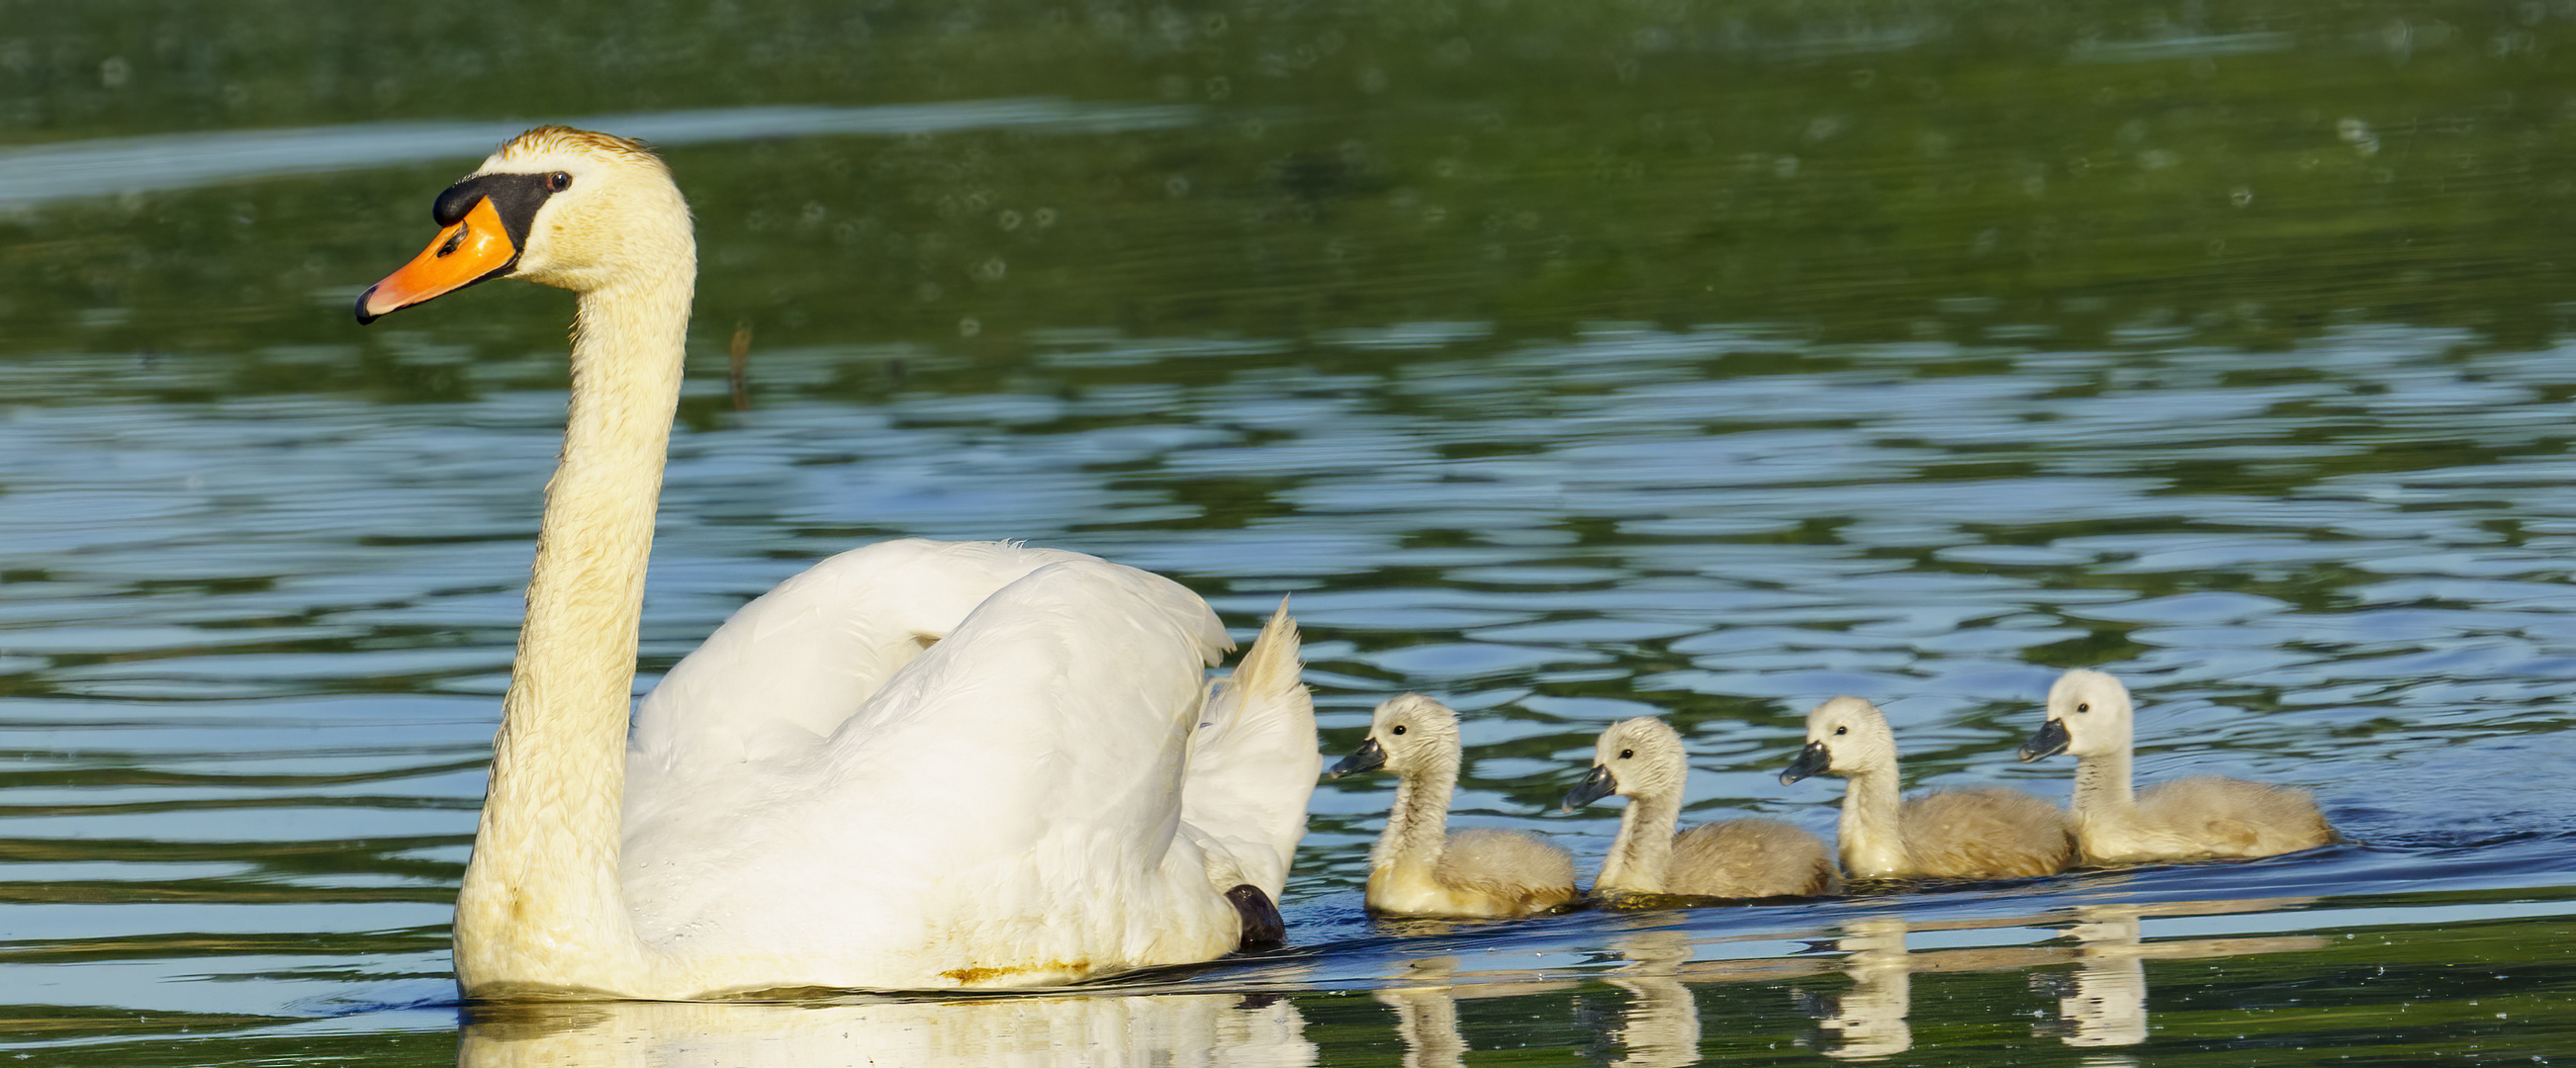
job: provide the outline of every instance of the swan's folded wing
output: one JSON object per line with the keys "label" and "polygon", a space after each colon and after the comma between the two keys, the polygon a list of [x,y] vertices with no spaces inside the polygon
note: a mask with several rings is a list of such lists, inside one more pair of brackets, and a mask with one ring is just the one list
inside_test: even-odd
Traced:
{"label": "swan's folded wing", "polygon": [[1226,636],[1205,603],[1166,578],[1086,558],[1042,567],[990,596],[945,639],[897,676],[842,726],[827,745],[843,788],[875,794],[874,804],[936,808],[924,818],[990,830],[1019,820],[1042,824],[1103,820],[1123,829],[1176,820],[1187,733],[1198,713],[1200,666],[1216,655]]}
{"label": "swan's folded wing", "polygon": [[1082,554],[1001,543],[950,543],[906,539],[867,546],[826,559],[741,608],[707,641],[672,669],[639,706],[630,738],[623,830],[625,879],[640,916],[698,916],[729,881],[723,870],[782,845],[765,840],[745,815],[806,803],[826,783],[826,741],[841,725],[996,593],[1044,565],[1073,562],[1112,567]]}
{"label": "swan's folded wing", "polygon": [[674,666],[637,707],[632,735],[633,765],[646,776],[670,772],[685,778],[702,769],[732,776],[731,766],[810,748],[833,731],[906,664],[951,631],[991,594],[1047,563],[1095,559],[1076,553],[992,542],[960,543],[902,539],[865,546],[828,558],[741,607],[696,649]]}
{"label": "swan's folded wing", "polygon": [[1197,849],[1176,850],[1189,736],[1201,707],[1203,667],[1225,635],[1203,602],[1166,578],[1089,559],[1050,563],[993,594],[942,640],[897,673],[807,761],[778,764],[769,801],[733,809],[721,840],[668,880],[670,913],[653,926],[685,936],[700,926],[752,946],[778,937],[825,947],[978,945],[975,967],[1025,967],[1048,960],[1130,961],[1150,958],[1154,941],[1177,929],[1202,939],[1219,919],[1231,937],[1234,912],[1207,887]]}
{"label": "swan's folded wing", "polygon": [[1306,827],[1308,801],[1321,765],[1310,693],[1301,681],[1300,633],[1283,603],[1228,678],[1215,682],[1193,737],[1181,819],[1196,835],[1229,853],[1242,878],[1278,901],[1297,845]]}

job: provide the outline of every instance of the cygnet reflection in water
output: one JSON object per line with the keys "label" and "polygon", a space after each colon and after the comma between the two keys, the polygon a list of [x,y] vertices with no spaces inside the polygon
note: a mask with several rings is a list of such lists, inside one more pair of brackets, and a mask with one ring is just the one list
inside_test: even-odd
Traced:
{"label": "cygnet reflection in water", "polygon": [[2122,1046],[2144,1042],[2147,1032],[2143,959],[2139,954],[2141,925],[2135,907],[2115,906],[2086,906],[2075,910],[2081,919],[2068,933],[2080,943],[2078,968],[2071,976],[2055,975],[2035,977],[2033,984],[2059,996],[2057,1026],[2034,1028],[2034,1034],[2058,1033],[2069,1046]]}
{"label": "cygnet reflection in water", "polygon": [[1630,998],[1617,1029],[1605,1036],[1620,1054],[1608,1062],[1614,1068],[1678,1068],[1700,1062],[1701,1022],[1692,990],[1677,978],[1679,967],[1693,955],[1693,943],[1688,935],[1677,931],[1645,932],[1618,940],[1613,947],[1629,960],[1605,978],[1609,984],[1626,992]]}
{"label": "cygnet reflection in water", "polygon": [[2151,943],[2143,941],[2143,917],[2151,915],[2202,915],[2278,911],[2313,899],[2265,899],[2229,902],[2199,902],[2157,906],[2120,904],[2078,906],[2067,934],[2078,942],[2075,971],[2033,976],[2032,986],[2057,998],[2058,1019],[2033,1028],[2035,1036],[2055,1036],[2073,1047],[2109,1047],[2142,1044],[2147,1036],[2145,960],[2199,959],[2305,951],[2326,948],[2326,938],[2305,935],[2181,940]]}
{"label": "cygnet reflection in water", "polygon": [[1835,946],[1846,954],[1841,970],[1851,979],[1851,987],[1838,995],[1817,995],[1802,991],[1793,992],[1803,1010],[1818,1018],[1818,1051],[1828,1057],[1854,1059],[1885,1057],[1911,1049],[1913,1042],[1908,1016],[1910,1008],[1910,965],[1905,944],[1907,922],[1898,916],[1859,920],[1847,926]]}
{"label": "cygnet reflection in water", "polygon": [[1373,999],[1394,1010],[1396,1031],[1404,1049],[1403,1068],[1462,1068],[1469,1046],[1459,1026],[1456,1002],[1462,998],[1510,997],[1569,989],[1576,984],[1564,982],[1478,982],[1461,987],[1453,984],[1460,958],[1443,956],[1404,960],[1395,976],[1397,984],[1374,991]]}
{"label": "cygnet reflection in water", "polygon": [[[1876,1059],[1912,1049],[1913,1038],[1909,1019],[1913,975],[1936,972],[2009,972],[2068,961],[2074,954],[2063,948],[2015,946],[1973,947],[1917,953],[1907,951],[1906,940],[1911,932],[1958,931],[2028,926],[2033,918],[1911,922],[1895,915],[1861,918],[1846,924],[1834,947],[1846,953],[1839,969],[1851,980],[1851,988],[1834,995],[1797,990],[1791,994],[1805,1013],[1818,1019],[1818,1034],[1810,1041],[1820,1054],[1839,1059]],[[1997,1012],[2014,1011],[1999,1005]]]}
{"label": "cygnet reflection in water", "polygon": [[1010,998],[979,1001],[893,1000],[818,1005],[640,1002],[519,1002],[472,1008],[459,1039],[459,1068],[529,1068],[575,1065],[592,1068],[809,1068],[820,1065],[861,1064],[978,1068],[1000,1065],[1109,1064],[1205,1064],[1244,1068],[1303,1068],[1317,1063],[1317,1047],[1303,1037],[1304,1021],[1289,998],[1222,993]]}
{"label": "cygnet reflection in water", "polygon": [[[1803,1011],[1818,1019],[1818,1034],[1803,1042],[1836,1059],[1874,1059],[1906,1052],[1913,1047],[1910,1014],[1913,977],[1935,973],[2012,972],[2073,963],[2072,972],[2032,973],[2031,986],[2056,999],[2059,1017],[2033,1030],[2078,1046],[2115,1046],[2141,1043],[2147,1034],[2143,961],[2150,959],[2190,959],[2293,952],[2323,948],[2327,941],[2315,936],[2276,936],[2141,942],[2141,916],[2192,916],[2275,911],[2304,903],[2308,899],[2263,899],[2238,901],[2089,906],[2038,916],[1910,923],[1897,916],[1875,916],[1846,923],[1834,946],[1846,954],[1839,966],[1852,985],[1841,993],[1792,992]],[[2065,924],[2078,946],[1992,946],[1908,953],[1905,942],[1910,933],[2047,926]],[[2010,1015],[2028,1011],[2021,1005],[1994,1005],[1993,1014]]]}
{"label": "cygnet reflection in water", "polygon": [[[1629,1068],[1678,1068],[1698,1062],[1701,1026],[1692,990],[1678,978],[1692,955],[1694,943],[1686,932],[1652,931],[1619,938],[1612,947],[1629,960],[1601,978],[1629,996],[1616,1022],[1587,1021],[1598,1028],[1611,1065]],[[1469,1042],[1459,1027],[1457,1001],[1576,991],[1583,983],[1556,980],[1456,982],[1459,957],[1441,956],[1405,960],[1390,985],[1372,993],[1375,1000],[1393,1010],[1405,1068],[1457,1068],[1468,1063]],[[1720,967],[1726,974],[1773,976],[1780,971],[1773,962],[1761,962],[1747,969]]]}
{"label": "cygnet reflection in water", "polygon": [[[1483,937],[1499,930],[1489,925],[1415,920],[1408,935],[1442,939],[1442,955],[1391,961],[1385,984],[1372,997],[1390,1009],[1408,1068],[1433,1068],[1474,1063],[1476,1043],[1519,1048],[1531,1042],[1530,1024],[1499,1024],[1495,1012],[1460,1014],[1459,1001],[1496,998],[1519,1002],[1523,1010],[1503,1016],[1537,1020],[1549,994],[1572,994],[1573,1025],[1585,1037],[1585,1059],[1632,1068],[1670,1068],[1699,1063],[1713,1029],[1722,1047],[1734,1048],[1745,1039],[1788,1040],[1838,1060],[1901,1059],[1918,1046],[1912,1013],[1919,992],[1941,1034],[1969,1025],[2018,1031],[2032,1015],[2057,1014],[2032,1033],[2078,1046],[2111,1047],[2138,1043],[2147,1035],[2144,961],[2287,953],[2324,948],[2325,939],[2302,935],[2144,941],[2141,918],[2167,917],[2174,927],[2189,929],[2192,917],[2279,911],[2309,903],[2303,898],[2234,901],[2091,905],[2001,916],[1908,917],[1870,904],[1870,913],[1842,920],[1820,944],[1804,933],[1789,936],[1825,952],[1779,952],[1777,935],[1693,924],[1693,913],[1589,913],[1603,925],[1575,970],[1547,962],[1522,970],[1502,970]],[[1742,1017],[1702,1017],[1700,1003],[1712,996],[1742,1005],[1746,993],[1712,993],[1711,987],[1733,987],[1766,1001],[1785,993],[1817,1024],[1805,1035],[1749,1033]],[[1934,987],[1917,989],[1916,979],[1947,972],[2014,976],[2004,981],[1933,979]],[[1946,942],[1950,948],[1912,950],[1908,940]],[[1844,981],[1811,978],[1838,972]]]}
{"label": "cygnet reflection in water", "polygon": [[[1396,1017],[1395,1027],[1404,1051],[1403,1068],[1455,1068],[1464,1064],[1467,1043],[1458,1026],[1455,993],[1445,985],[1391,987],[1373,992],[1374,999],[1392,1009]],[[1454,957],[1412,962],[1417,966],[1429,966],[1445,980],[1445,966],[1454,968]]]}

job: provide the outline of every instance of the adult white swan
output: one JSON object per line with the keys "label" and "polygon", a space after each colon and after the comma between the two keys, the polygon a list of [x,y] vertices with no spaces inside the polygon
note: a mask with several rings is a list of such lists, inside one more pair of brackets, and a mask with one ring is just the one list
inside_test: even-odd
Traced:
{"label": "adult white swan", "polygon": [[458,984],[471,997],[550,993],[678,1000],[792,987],[908,989],[1060,983],[1143,966],[1204,960],[1277,933],[1276,907],[1320,761],[1291,620],[1276,615],[1230,679],[1208,687],[1202,671],[1229,642],[1210,608],[1175,582],[1079,554],[1001,544],[884,543],[831,558],[746,606],[669,674],[628,720],[641,594],[694,285],[695,249],[688,210],[665,166],[638,143],[552,126],[517,136],[434,203],[440,234],[420,256],[358,298],[360,323],[492,277],[518,277],[579,293],[566,438],[544,511],[523,626],[474,850],[460,889],[453,937]]}

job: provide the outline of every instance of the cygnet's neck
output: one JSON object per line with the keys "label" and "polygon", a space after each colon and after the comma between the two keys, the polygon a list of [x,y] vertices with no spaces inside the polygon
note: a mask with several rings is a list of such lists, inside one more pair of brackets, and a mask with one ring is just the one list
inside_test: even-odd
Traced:
{"label": "cygnet's neck", "polygon": [[1445,848],[1447,816],[1462,759],[1455,746],[1425,755],[1422,762],[1399,774],[1396,796],[1385,828],[1371,855],[1372,868],[1380,871],[1401,868],[1427,869],[1437,864]]}
{"label": "cygnet's neck", "polygon": [[550,481],[527,595],[528,609],[508,690],[475,847],[460,889],[454,934],[457,981],[469,995],[524,986],[646,994],[654,956],[635,933],[618,876],[625,745],[642,595],[665,454],[679,390],[693,261],[656,285],[585,293],[580,297],[565,441],[558,469]]}
{"label": "cygnet's neck", "polygon": [[2111,752],[2078,757],[2073,795],[2073,812],[2093,819],[2125,820],[2135,812],[2132,788],[2132,748],[2124,743]]}
{"label": "cygnet's neck", "polygon": [[1595,882],[1595,893],[1614,890],[1644,893],[1665,893],[1680,807],[1678,790],[1649,790],[1632,795],[1621,819],[1620,830]]}
{"label": "cygnet's neck", "polygon": [[1839,849],[1845,871],[1855,878],[1877,878],[1911,872],[1910,856],[1902,836],[1897,768],[1892,760],[1847,776],[1846,796],[1838,824]]}

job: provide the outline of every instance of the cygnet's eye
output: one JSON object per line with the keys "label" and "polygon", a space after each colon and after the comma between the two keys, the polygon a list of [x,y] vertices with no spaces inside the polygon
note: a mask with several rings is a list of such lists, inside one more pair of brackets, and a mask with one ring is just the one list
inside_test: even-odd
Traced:
{"label": "cygnet's eye", "polygon": [[546,187],[551,192],[560,192],[567,188],[572,183],[572,176],[565,172],[557,171],[546,175]]}
{"label": "cygnet's eye", "polygon": [[1839,736],[1848,734],[1848,725],[1839,725],[1835,728],[1834,733]]}
{"label": "cygnet's eye", "polygon": [[1391,733],[1397,735],[1403,735],[1406,731],[1406,727],[1400,724],[1391,727]]}
{"label": "cygnet's eye", "polygon": [[1633,757],[1633,749],[1623,749],[1619,755],[1619,759],[1629,759]]}
{"label": "cygnet's eye", "polygon": [[2088,713],[2090,708],[2089,703],[2078,703],[2075,710],[2079,713]]}

